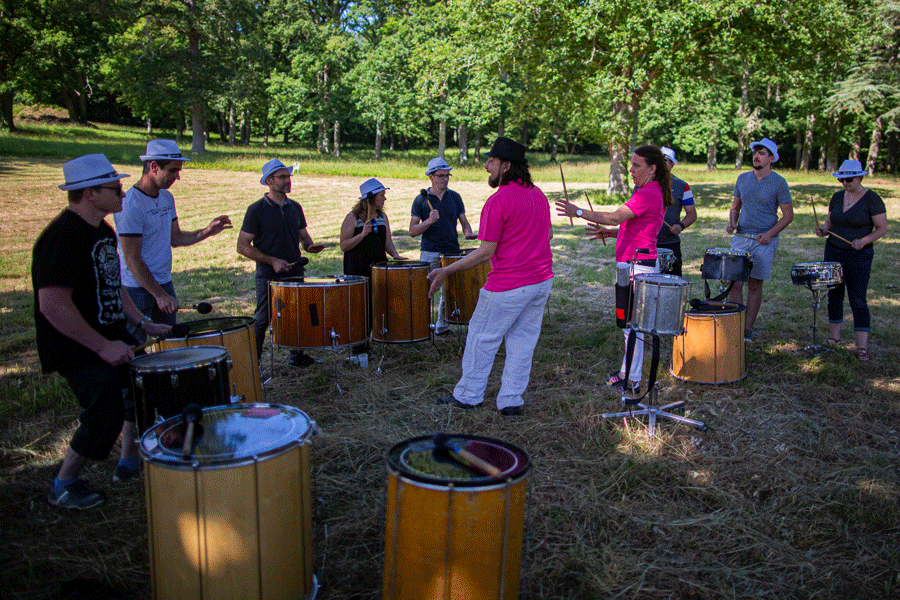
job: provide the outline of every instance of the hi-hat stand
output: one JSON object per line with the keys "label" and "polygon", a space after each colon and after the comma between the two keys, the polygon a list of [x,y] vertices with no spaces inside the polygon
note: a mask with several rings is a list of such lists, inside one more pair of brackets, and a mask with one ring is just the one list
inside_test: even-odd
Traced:
{"label": "hi-hat stand", "polygon": [[[624,412],[602,414],[601,417],[605,419],[622,417],[623,418],[633,418],[645,415],[649,417],[648,424],[650,437],[655,435],[656,423],[657,419],[663,419],[673,421],[692,426],[702,431],[707,428],[706,424],[700,421],[673,414],[669,411],[683,410],[686,401],[679,401],[661,406],[657,406],[658,392],[656,381],[660,356],[660,338],[658,332],[654,330],[649,333],[653,336],[651,369],[647,392],[637,398],[630,398],[625,394],[627,386],[623,387],[622,398],[622,403],[630,408]],[[626,356],[626,382],[630,370],[636,337],[636,331],[632,328],[629,334]],[[646,403],[641,402],[647,397]]]}

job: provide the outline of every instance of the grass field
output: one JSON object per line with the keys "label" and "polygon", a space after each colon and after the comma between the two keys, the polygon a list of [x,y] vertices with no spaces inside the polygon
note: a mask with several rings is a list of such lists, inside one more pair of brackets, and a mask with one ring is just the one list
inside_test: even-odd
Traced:
{"label": "grass field", "polygon": [[[702,432],[665,422],[651,438],[643,420],[603,421],[598,415],[620,410],[619,398],[603,387],[604,378],[621,360],[622,340],[613,318],[613,251],[587,240],[582,229],[554,216],[554,283],[522,417],[509,421],[490,409],[499,384],[499,365],[490,381],[485,409],[465,412],[433,404],[458,380],[464,334],[411,345],[374,345],[370,369],[350,368],[340,353],[312,352],[325,363],[303,371],[286,366],[286,350],[264,354],[263,370],[274,377],[265,389],[267,401],[298,406],[320,425],[312,453],[316,568],[325,600],[380,598],[384,521],[384,452],[402,439],[443,431],[492,436],[517,444],[530,454],[533,464],[521,597],[530,599],[615,598],[896,598],[900,593],[900,344],[899,224],[900,182],[877,177],[866,180],[886,201],[890,232],[878,242],[868,297],[873,321],[870,364],[856,361],[848,309],[842,348],[813,358],[802,350],[811,340],[811,293],[790,283],[792,264],[822,260],[822,240],[814,236],[813,201],[821,218],[836,184],[831,176],[782,172],[791,184],[796,218],[783,236],[757,324],[757,341],[746,346],[747,378],[729,385],[694,385],[662,373],[660,400],[687,400],[687,414],[710,425]],[[54,597],[62,583],[79,577],[102,580],[130,598],[150,598],[147,526],[142,485],[117,489],[109,484],[114,457],[87,470],[87,477],[108,491],[109,502],[98,510],[73,515],[48,506],[45,497],[79,413],[64,382],[39,374],[33,337],[30,253],[36,234],[64,207],[65,195],[57,189],[64,155],[106,150],[119,170],[137,175],[136,157],[144,143],[137,131],[84,134],[33,127],[18,137],[0,136],[0,528],[0,597],[17,599]],[[203,227],[213,216],[227,212],[237,227],[193,247],[174,249],[174,281],[183,302],[212,301],[216,316],[253,314],[252,264],[235,253],[236,235],[246,207],[264,192],[256,173],[266,157],[277,155],[302,162],[291,196],[303,204],[312,237],[328,246],[306,269],[311,275],[340,273],[339,227],[365,177],[379,176],[388,187],[387,210],[401,255],[418,258],[418,241],[407,236],[409,205],[426,180],[420,176],[427,154],[373,162],[359,154],[342,164],[260,147],[231,160],[222,153],[194,163],[173,187],[182,229]],[[693,283],[692,297],[703,297],[699,268],[705,248],[728,245],[724,230],[735,171],[706,174],[700,165],[678,165],[675,172],[690,182],[698,200],[699,221],[684,234],[685,274]],[[564,164],[570,197],[583,207],[585,189],[596,206],[601,200],[607,168],[588,159]],[[484,171],[474,166],[455,170],[451,187],[462,193],[473,227],[489,192]],[[563,195],[556,167],[537,160],[534,179],[553,201]],[[819,342],[828,336],[824,307],[819,312]],[[664,365],[669,363],[671,343],[664,337]],[[42,135],[49,139],[52,151],[42,152]]]}

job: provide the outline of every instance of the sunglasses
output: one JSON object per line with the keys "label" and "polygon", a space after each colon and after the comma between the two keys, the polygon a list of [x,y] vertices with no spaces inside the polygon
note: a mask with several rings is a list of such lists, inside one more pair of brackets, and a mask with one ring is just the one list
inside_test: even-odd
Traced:
{"label": "sunglasses", "polygon": [[854,181],[855,179],[855,177],[851,177],[847,178],[838,178],[838,182],[843,183],[849,183]]}
{"label": "sunglasses", "polygon": [[115,191],[117,194],[121,195],[123,188],[121,184],[119,184],[115,186],[97,186],[101,189],[106,189]]}

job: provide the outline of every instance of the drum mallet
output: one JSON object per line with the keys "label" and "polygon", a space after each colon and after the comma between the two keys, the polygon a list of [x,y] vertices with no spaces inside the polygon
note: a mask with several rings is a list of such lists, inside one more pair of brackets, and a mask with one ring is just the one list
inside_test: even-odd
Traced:
{"label": "drum mallet", "polygon": [[188,306],[179,305],[178,310],[196,310],[200,314],[209,314],[212,310],[212,304],[205,302],[202,302]]}
{"label": "drum mallet", "polygon": [[444,433],[437,433],[433,439],[436,450],[445,450],[460,463],[497,478],[502,477],[502,471],[497,467],[489,463],[469,452],[460,445],[452,442],[449,435]]}
{"label": "drum mallet", "polygon": [[184,422],[186,423],[186,430],[182,452],[184,458],[189,458],[193,452],[197,430],[203,428],[200,424],[203,412],[201,407],[196,404],[189,404],[184,408],[183,415]]}

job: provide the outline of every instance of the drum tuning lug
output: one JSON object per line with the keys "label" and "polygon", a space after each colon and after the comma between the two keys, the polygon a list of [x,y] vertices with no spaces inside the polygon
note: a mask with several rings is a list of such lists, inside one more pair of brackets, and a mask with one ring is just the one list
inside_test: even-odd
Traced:
{"label": "drum tuning lug", "polygon": [[170,376],[170,378],[171,384],[173,388],[178,388],[179,386],[179,381],[178,374],[173,372]]}
{"label": "drum tuning lug", "polygon": [[322,434],[321,430],[315,421],[310,421],[310,424],[311,434],[316,436]]}
{"label": "drum tuning lug", "polygon": [[140,389],[143,389],[143,380],[142,378],[140,375],[136,376],[134,382],[136,387]]}

